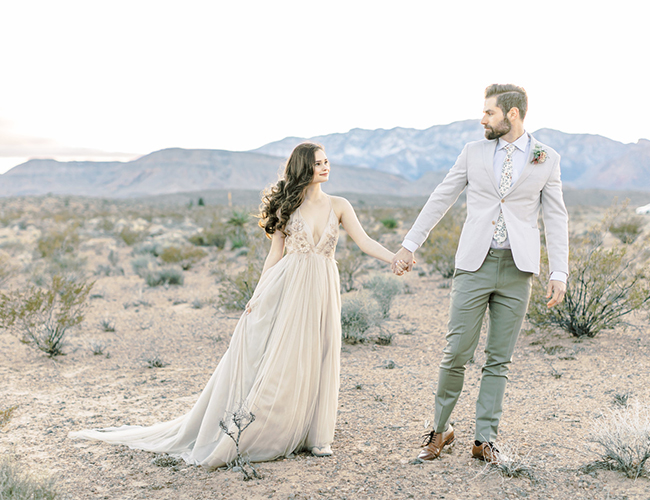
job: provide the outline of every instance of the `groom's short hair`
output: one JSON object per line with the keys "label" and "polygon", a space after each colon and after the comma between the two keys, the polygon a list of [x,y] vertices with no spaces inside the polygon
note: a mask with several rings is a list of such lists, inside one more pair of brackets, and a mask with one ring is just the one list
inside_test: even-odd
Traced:
{"label": "groom's short hair", "polygon": [[518,108],[521,119],[524,120],[527,110],[527,95],[524,88],[511,84],[492,84],[485,89],[485,99],[496,96],[497,100],[496,104],[503,112],[505,117],[512,107]]}

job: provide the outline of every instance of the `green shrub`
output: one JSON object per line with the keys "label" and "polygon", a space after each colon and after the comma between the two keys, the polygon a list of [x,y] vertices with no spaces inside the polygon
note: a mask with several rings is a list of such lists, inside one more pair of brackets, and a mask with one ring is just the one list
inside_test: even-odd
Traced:
{"label": "green shrub", "polygon": [[36,241],[37,250],[41,257],[48,258],[57,255],[72,253],[75,251],[79,243],[79,237],[76,231],[77,226],[71,226],[62,230],[53,229],[41,235]]}
{"label": "green shrub", "polygon": [[153,287],[164,285],[183,285],[184,281],[183,270],[177,267],[169,266],[167,267],[161,267],[149,270],[145,273],[143,277],[148,286]]}
{"label": "green shrub", "polygon": [[540,277],[548,277],[548,265],[546,256],[542,262],[542,271],[539,278],[534,281],[531,302],[528,312],[528,319],[533,324],[540,327],[557,326],[576,337],[593,337],[603,330],[612,328],[622,323],[625,315],[650,305],[650,269],[639,264],[637,257],[643,252],[644,246],[624,245],[608,249],[603,247],[604,235],[610,224],[606,215],[603,225],[578,238],[573,238],[571,243],[570,274],[567,291],[563,302],[550,309],[546,305],[546,280]]}
{"label": "green shrub", "polygon": [[363,293],[350,293],[342,297],[341,319],[342,337],[342,341],[349,344],[353,344],[362,343],[367,341],[367,333],[372,327],[380,325],[382,321],[382,314],[375,300],[367,294]]}
{"label": "green shrub", "polygon": [[392,229],[396,229],[398,226],[398,221],[391,217],[389,218],[385,218],[380,221],[385,229],[392,230]]}
{"label": "green shrub", "polygon": [[224,248],[227,241],[227,237],[225,233],[223,233],[211,230],[207,230],[200,232],[198,232],[188,238],[188,241],[192,244],[196,246],[214,246],[220,249]]}
{"label": "green shrub", "polygon": [[105,217],[104,216],[98,224],[97,227],[98,230],[108,233],[112,232],[114,228],[114,222],[111,220]]}
{"label": "green shrub", "polygon": [[376,275],[371,280],[364,284],[364,288],[369,289],[373,298],[375,299],[379,306],[383,318],[389,318],[391,306],[395,297],[403,292],[404,287],[402,281],[392,275]]}
{"label": "green shrub", "polygon": [[147,236],[147,232],[134,230],[128,227],[124,227],[118,235],[128,246],[132,246],[137,243],[143,241]]}
{"label": "green shrub", "polygon": [[24,292],[16,291],[6,294],[0,294],[0,327],[6,328],[21,337],[22,341],[35,347],[51,357],[63,354],[64,338],[69,328],[79,325],[83,321],[87,298],[94,283],[77,282],[67,281],[61,276],[53,276],[50,286],[44,289],[33,287]]}
{"label": "green shrub", "polygon": [[421,257],[425,264],[429,265],[430,274],[439,273],[444,278],[448,279],[453,276],[455,268],[455,256],[462,227],[462,216],[459,210],[452,208],[447,213],[432,231],[420,250]]}
{"label": "green shrub", "polygon": [[609,232],[625,244],[630,244],[634,242],[642,232],[644,224],[643,218],[638,216],[628,216],[622,220],[614,222],[609,227]]}
{"label": "green shrub", "polygon": [[20,472],[14,462],[10,460],[5,456],[0,461],[0,499],[15,500],[55,500],[60,498],[58,493],[55,489],[53,480],[49,479],[41,480],[37,480],[24,473]]}
{"label": "green shrub", "polygon": [[181,267],[185,270],[189,269],[191,266],[207,256],[207,252],[204,249],[187,246],[181,247],[177,246],[167,246],[160,252],[160,259],[166,263],[180,263]]}

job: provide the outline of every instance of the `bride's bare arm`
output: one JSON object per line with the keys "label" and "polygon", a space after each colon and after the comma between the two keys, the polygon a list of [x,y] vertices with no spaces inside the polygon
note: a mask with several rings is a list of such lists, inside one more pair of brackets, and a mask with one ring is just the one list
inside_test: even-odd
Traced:
{"label": "bride's bare arm", "polygon": [[368,236],[361,225],[351,204],[345,198],[337,197],[332,197],[335,202],[340,221],[343,227],[347,233],[363,252],[373,257],[388,263],[391,263],[394,254],[379,243]]}
{"label": "bride's bare arm", "polygon": [[272,236],[272,241],[270,250],[263,267],[262,275],[270,268],[276,264],[282,258],[284,250],[285,236],[281,231],[276,231]]}

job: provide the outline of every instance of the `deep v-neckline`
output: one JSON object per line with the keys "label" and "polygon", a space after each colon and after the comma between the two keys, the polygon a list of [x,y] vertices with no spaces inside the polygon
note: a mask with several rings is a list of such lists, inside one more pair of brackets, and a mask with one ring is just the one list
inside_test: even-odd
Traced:
{"label": "deep v-neckline", "polygon": [[311,240],[314,247],[318,247],[326,233],[330,224],[333,210],[333,207],[330,207],[330,210],[326,224],[321,233],[321,235],[317,242],[316,242],[312,228],[305,218],[303,217],[299,206],[297,210],[300,217],[309,230],[307,232],[310,236]]}

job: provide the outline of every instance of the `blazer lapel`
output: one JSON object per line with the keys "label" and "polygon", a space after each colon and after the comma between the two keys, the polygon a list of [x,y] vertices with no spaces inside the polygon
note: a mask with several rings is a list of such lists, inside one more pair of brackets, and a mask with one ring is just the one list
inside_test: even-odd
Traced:
{"label": "blazer lapel", "polygon": [[491,181],[496,193],[500,196],[499,186],[498,185],[494,173],[494,156],[496,144],[496,140],[489,140],[484,143],[485,145],[483,149],[483,159],[487,174]]}
{"label": "blazer lapel", "polygon": [[535,147],[538,143],[534,137],[529,134],[530,138],[530,150],[524,168],[515,184],[511,187],[506,196],[513,191],[524,182],[527,177],[531,174],[535,166],[532,162]]}

